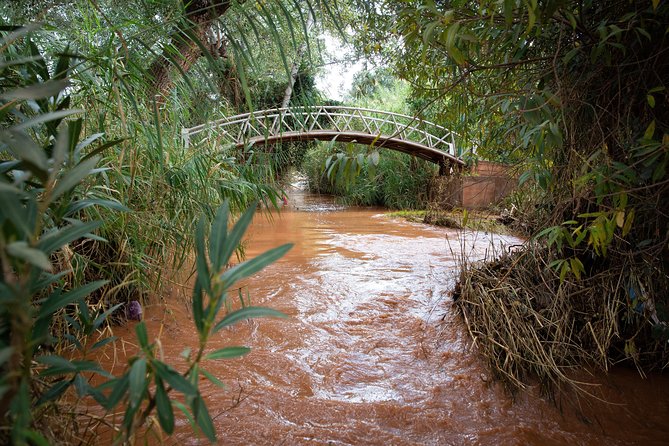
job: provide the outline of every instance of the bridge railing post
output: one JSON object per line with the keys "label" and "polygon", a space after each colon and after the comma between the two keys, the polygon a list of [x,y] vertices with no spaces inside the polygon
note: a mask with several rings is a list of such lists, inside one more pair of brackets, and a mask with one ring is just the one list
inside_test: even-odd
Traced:
{"label": "bridge railing post", "polygon": [[181,132],[181,136],[184,146],[185,149],[188,149],[190,145],[190,135],[188,129],[184,128],[182,128]]}

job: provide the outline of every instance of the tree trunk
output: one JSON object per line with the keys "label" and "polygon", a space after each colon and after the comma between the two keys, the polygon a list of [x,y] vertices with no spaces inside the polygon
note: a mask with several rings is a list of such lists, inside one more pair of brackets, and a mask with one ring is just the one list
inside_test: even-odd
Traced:
{"label": "tree trunk", "polygon": [[[164,49],[162,54],[153,62],[149,70],[152,77],[152,94],[156,96],[156,100],[160,103],[164,103],[174,83],[172,75],[172,67],[177,66],[180,72],[187,72],[202,54],[202,47],[210,48],[208,34],[212,23],[224,14],[231,5],[231,0],[183,0],[185,16],[172,33],[172,39],[171,46]],[[225,47],[218,44],[216,48]]]}
{"label": "tree trunk", "polygon": [[305,37],[305,41],[298,49],[295,60],[292,65],[289,82],[284,93],[284,97],[281,106],[282,109],[288,107],[291,98],[301,62],[307,47],[306,39],[309,39],[309,33],[314,23],[314,18],[310,8],[306,28],[307,35]]}

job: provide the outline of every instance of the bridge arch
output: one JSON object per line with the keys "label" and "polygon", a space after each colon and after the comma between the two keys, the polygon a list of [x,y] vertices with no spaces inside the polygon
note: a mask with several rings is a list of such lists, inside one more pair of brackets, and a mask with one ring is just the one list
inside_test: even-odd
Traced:
{"label": "bridge arch", "polygon": [[442,126],[411,116],[379,110],[341,106],[312,106],[262,110],[228,117],[182,130],[182,137],[185,147],[189,147],[195,137],[205,139],[214,137],[225,144],[232,144],[240,149],[249,144],[257,145],[291,141],[318,140],[356,143],[404,152],[437,164],[442,174],[447,172],[452,167],[456,168],[464,165],[456,150],[454,133]]}

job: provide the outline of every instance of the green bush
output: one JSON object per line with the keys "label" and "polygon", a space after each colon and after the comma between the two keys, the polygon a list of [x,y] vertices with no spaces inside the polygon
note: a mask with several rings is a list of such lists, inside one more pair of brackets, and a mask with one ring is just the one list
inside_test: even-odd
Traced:
{"label": "green bush", "polygon": [[[200,217],[194,239],[197,270],[192,305],[195,328],[199,336],[199,347],[187,360],[187,369],[182,374],[158,358],[156,346],[149,341],[143,321],[135,326],[141,353],[131,358],[122,374],[114,377],[88,356],[115,339],[101,332],[111,315],[120,311],[124,303],[91,305],[93,295],[109,283],[105,280],[88,281],[85,274],[78,277],[73,270],[77,253],[82,256],[82,246],[93,246],[90,258],[100,258],[108,243],[100,236],[114,233],[111,225],[103,230],[103,222],[90,216],[136,213],[103,191],[114,189],[108,167],[98,167],[104,153],[120,143],[119,139],[106,141],[103,131],[84,138],[84,123],[81,110],[69,109],[72,59],[67,53],[53,60],[44,59],[36,46],[28,41],[21,49],[11,45],[16,39],[23,38],[31,29],[22,28],[1,38],[0,47],[7,50],[0,64],[0,263],[0,443],[45,445],[55,440],[40,432],[42,416],[72,387],[79,398],[91,397],[107,411],[121,409],[124,413],[119,441],[130,440],[155,411],[162,429],[169,434],[174,430],[174,406],[182,410],[196,430],[200,430],[212,443],[216,438],[211,419],[198,387],[202,375],[216,384],[221,383],[202,367],[208,361],[237,357],[250,351],[245,347],[228,347],[204,354],[209,338],[221,329],[248,318],[284,315],[271,309],[250,306],[242,300],[240,309],[229,311],[228,292],[237,281],[257,272],[289,251],[291,245],[283,245],[228,269],[228,265],[251,221],[256,206],[250,207],[229,231],[229,203],[213,210],[213,221]],[[78,352],[65,355],[55,344],[68,342]],[[89,381],[91,373],[102,376],[104,382],[94,387]],[[20,50],[28,48],[29,57],[20,57]],[[172,398],[175,393],[183,394],[183,398]]]}
{"label": "green bush", "polygon": [[336,152],[332,144],[320,144],[305,154],[302,169],[308,177],[310,190],[314,192],[332,194],[337,196],[347,204],[365,206],[382,206],[394,209],[425,209],[428,203],[430,182],[438,170],[434,165],[406,154],[390,150],[377,151],[351,145],[347,146],[345,150]]}

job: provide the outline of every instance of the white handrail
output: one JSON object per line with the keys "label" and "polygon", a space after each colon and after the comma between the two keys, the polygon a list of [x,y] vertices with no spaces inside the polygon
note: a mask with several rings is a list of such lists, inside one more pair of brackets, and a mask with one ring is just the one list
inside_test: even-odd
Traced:
{"label": "white handrail", "polygon": [[[271,136],[280,136],[287,129],[292,132],[308,132],[316,130],[331,130],[342,133],[359,131],[362,126],[365,132],[376,136],[381,134],[385,125],[391,133],[383,136],[401,141],[412,141],[423,145],[433,150],[456,157],[455,146],[455,134],[443,126],[412,116],[387,111],[345,106],[327,106],[304,106],[263,110],[230,116],[189,128],[182,128],[181,135],[185,147],[189,147],[191,137],[207,130],[215,130],[228,141],[237,144],[243,144],[247,139]],[[294,118],[294,122],[289,124],[285,119],[289,117]],[[320,118],[325,118],[327,122],[320,124]],[[442,151],[438,146],[445,146],[446,150]]]}

